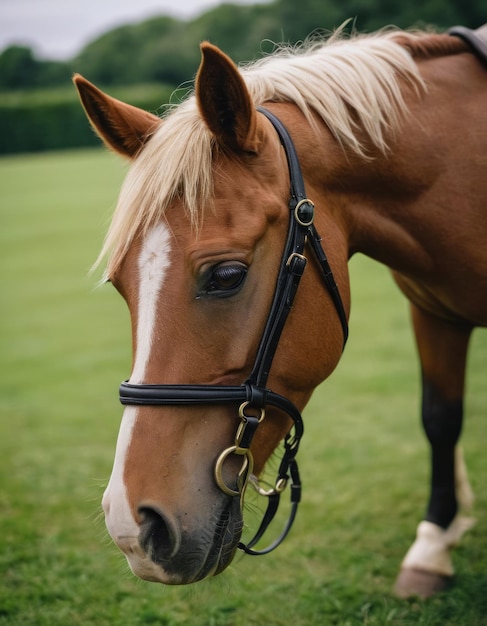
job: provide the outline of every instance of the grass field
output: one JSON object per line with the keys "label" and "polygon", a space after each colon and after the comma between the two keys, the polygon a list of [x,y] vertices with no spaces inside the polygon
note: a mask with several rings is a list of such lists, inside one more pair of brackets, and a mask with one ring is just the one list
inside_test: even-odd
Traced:
{"label": "grass field", "polygon": [[318,389],[304,414],[306,431],[299,458],[305,494],[294,530],[279,550],[266,557],[238,557],[224,575],[188,588],[169,588],[137,580],[129,571],[122,554],[109,542],[100,513],[100,499],[111,469],[121,411],[117,397],[117,384],[128,374],[130,359],[129,327],[125,305],[109,286],[98,289],[86,272],[97,254],[124,172],[124,164],[100,149],[0,160],[1,225],[0,229],[1,317],[0,340],[0,626],[98,626],[274,626],[381,625],[478,626],[487,624],[487,415],[487,333],[477,332],[471,349],[464,447],[477,500],[474,513],[479,521],[454,554],[457,582],[450,592],[426,602],[396,600],[391,589],[399,564],[413,537],[427,500],[428,452],[420,427],[417,365],[405,305],[384,268],[362,257],[351,262],[353,305],[350,342],[336,373]]}

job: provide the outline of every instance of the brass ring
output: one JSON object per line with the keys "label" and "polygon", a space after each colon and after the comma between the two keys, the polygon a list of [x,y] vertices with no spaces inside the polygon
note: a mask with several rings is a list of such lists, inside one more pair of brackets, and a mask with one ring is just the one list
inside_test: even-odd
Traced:
{"label": "brass ring", "polygon": [[[250,450],[246,449],[238,448],[234,445],[224,450],[219,456],[216,462],[214,472],[215,481],[220,489],[226,494],[235,497],[242,494],[246,485],[248,477],[251,473],[253,468],[253,458]],[[237,483],[239,490],[231,489],[225,482],[223,478],[223,465],[228,456],[236,453],[244,457],[243,460],[242,466],[238,474]],[[244,450],[243,453],[239,451]]]}
{"label": "brass ring", "polygon": [[258,478],[253,474],[249,477],[249,482],[258,494],[265,497],[268,497],[280,494],[284,491],[287,485],[287,479],[283,478],[278,478],[274,487],[273,488],[265,489],[260,483]]}
{"label": "brass ring", "polygon": [[[239,407],[239,417],[244,421],[247,417],[244,412],[244,411],[250,403],[249,401],[244,401]],[[259,424],[264,419],[265,415],[265,408],[260,408],[259,411],[260,411],[260,415],[258,420]]]}

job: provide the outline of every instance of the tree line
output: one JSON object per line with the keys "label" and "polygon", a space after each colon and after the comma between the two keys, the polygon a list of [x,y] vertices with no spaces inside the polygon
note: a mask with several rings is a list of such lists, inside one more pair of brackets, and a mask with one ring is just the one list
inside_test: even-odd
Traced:
{"label": "tree line", "polygon": [[91,42],[74,58],[64,62],[37,59],[31,48],[12,45],[0,54],[0,91],[40,88],[67,84],[73,71],[83,73],[91,80],[104,86],[154,82],[178,85],[192,78],[199,64],[199,42],[207,39],[219,46],[237,62],[249,61],[271,51],[275,43],[285,42],[293,44],[304,39],[316,29],[332,30],[349,18],[354,18],[355,28],[361,32],[370,32],[390,24],[403,28],[432,26],[441,30],[459,24],[474,28],[480,26],[486,17],[484,0],[428,0],[410,0],[406,3],[392,0],[286,0],[275,0],[266,4],[242,5],[223,4],[191,20],[185,21],[166,16],[157,17],[135,24],[128,24],[109,31]]}
{"label": "tree line", "polygon": [[166,16],[157,17],[135,24],[129,24],[110,30],[87,45],[75,58],[62,62],[38,59],[30,48],[12,45],[0,54],[0,154],[37,151],[99,145],[99,141],[89,127],[71,82],[72,72],[79,72],[114,96],[150,111],[159,112],[162,104],[178,98],[174,88],[190,86],[200,61],[199,43],[206,39],[219,46],[237,62],[250,61],[272,51],[277,42],[295,44],[317,30],[331,31],[351,17],[355,20],[348,26],[360,32],[371,32],[388,25],[402,27],[433,27],[441,30],[459,24],[474,28],[481,25],[485,19],[484,0],[410,0],[406,3],[395,0],[274,0],[266,4],[242,5],[223,4],[189,21],[185,21]]}

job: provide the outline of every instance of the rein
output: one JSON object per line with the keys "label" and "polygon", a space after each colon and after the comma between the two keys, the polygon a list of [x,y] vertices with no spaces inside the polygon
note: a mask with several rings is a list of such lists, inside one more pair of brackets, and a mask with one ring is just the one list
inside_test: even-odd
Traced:
{"label": "rein", "polygon": [[[344,347],[348,337],[348,323],[342,300],[318,233],[314,225],[314,205],[306,196],[303,178],[296,150],[288,131],[279,119],[266,109],[258,107],[258,111],[268,118],[278,134],[286,154],[290,178],[290,220],[287,238],[281,260],[275,291],[268,317],[249,378],[241,386],[138,384],[123,382],[120,386],[120,402],[125,405],[160,406],[180,406],[216,404],[239,404],[238,413],[240,420],[233,445],[223,451],[215,463],[214,478],[219,488],[229,496],[243,498],[247,484],[252,484],[259,494],[268,498],[268,504],[261,523],[255,535],[247,544],[239,543],[238,548],[251,555],[266,554],[275,549],[286,537],[294,521],[301,495],[301,484],[296,457],[304,428],[300,412],[290,400],[266,388],[269,373],[279,340],[307,263],[304,253],[305,245],[309,243],[321,270],[323,282],[332,299],[342,326]],[[252,473],[253,459],[250,447],[255,432],[264,418],[267,405],[282,411],[292,419],[294,425],[283,440],[284,450],[274,487],[266,491]],[[276,540],[262,550],[253,549],[264,534],[277,512],[282,494],[290,480],[291,511],[284,528]],[[231,454],[243,457],[242,466],[237,479],[236,488],[228,486],[223,479],[223,464]]]}

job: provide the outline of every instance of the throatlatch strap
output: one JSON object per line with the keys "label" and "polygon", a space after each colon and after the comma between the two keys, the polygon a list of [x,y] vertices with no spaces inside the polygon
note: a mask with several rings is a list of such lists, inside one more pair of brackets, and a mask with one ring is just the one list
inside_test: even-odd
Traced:
{"label": "throatlatch strap", "polygon": [[306,265],[306,258],[302,256],[307,241],[309,240],[320,267],[324,284],[332,299],[342,326],[344,349],[348,336],[348,323],[342,299],[325,253],[321,244],[321,238],[314,225],[314,207],[311,201],[307,198],[304,181],[298,157],[291,136],[282,122],[266,108],[256,107],[272,123],[286,152],[290,181],[290,199],[289,203],[290,217],[288,235],[282,256],[277,284],[267,323],[258,349],[254,366],[248,381],[258,386],[265,386],[274,355],[285,323]]}

